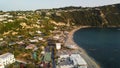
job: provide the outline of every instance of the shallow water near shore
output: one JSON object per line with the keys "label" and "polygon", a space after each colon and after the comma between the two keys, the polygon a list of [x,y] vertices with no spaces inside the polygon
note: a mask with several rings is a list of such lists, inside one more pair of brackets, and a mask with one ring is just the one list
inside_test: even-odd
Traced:
{"label": "shallow water near shore", "polygon": [[84,49],[85,49],[89,56],[93,58],[99,63],[102,68],[120,68],[120,28],[103,28],[105,29],[99,28],[85,28],[81,29],[75,32],[73,37],[74,41]]}

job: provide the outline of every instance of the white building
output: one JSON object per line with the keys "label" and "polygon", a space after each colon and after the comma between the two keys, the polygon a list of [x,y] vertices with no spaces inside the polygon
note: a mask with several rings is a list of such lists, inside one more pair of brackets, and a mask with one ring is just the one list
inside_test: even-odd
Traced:
{"label": "white building", "polygon": [[81,66],[86,66],[83,68],[87,68],[87,64],[83,58],[78,54],[73,54],[70,56],[70,60],[73,62],[74,66],[80,65]]}
{"label": "white building", "polygon": [[8,22],[13,22],[13,20],[11,19],[9,19]]}
{"label": "white building", "polygon": [[61,38],[60,37],[59,35],[55,35],[54,37],[53,35],[53,39],[57,40]]}
{"label": "white building", "polygon": [[[0,55],[0,64],[5,66],[6,65],[14,63],[15,61],[14,55],[10,53],[6,53],[2,55]],[[3,67],[2,65],[1,68]]]}
{"label": "white building", "polygon": [[0,16],[0,21],[8,20],[5,18],[1,18]]}
{"label": "white building", "polygon": [[40,31],[39,31],[35,31],[39,34],[43,33]]}
{"label": "white building", "polygon": [[4,65],[0,64],[0,68],[4,68]]}
{"label": "white building", "polygon": [[30,42],[33,43],[38,42],[38,40],[36,39],[32,39],[34,40],[29,39]]}
{"label": "white building", "polygon": [[79,55],[81,54],[74,54],[68,55],[70,54],[66,54],[64,55],[60,55],[60,58],[58,60],[58,64],[57,68],[75,68],[73,67],[80,68],[87,68],[87,64],[85,60]]}
{"label": "white building", "polygon": [[43,38],[42,37],[38,37],[38,40],[43,40]]}
{"label": "white building", "polygon": [[77,49],[79,48],[75,45],[68,45],[65,47],[72,49]]}
{"label": "white building", "polygon": [[59,50],[61,49],[61,43],[56,43],[56,49]]}
{"label": "white building", "polygon": [[0,38],[0,41],[3,41],[3,38]]}

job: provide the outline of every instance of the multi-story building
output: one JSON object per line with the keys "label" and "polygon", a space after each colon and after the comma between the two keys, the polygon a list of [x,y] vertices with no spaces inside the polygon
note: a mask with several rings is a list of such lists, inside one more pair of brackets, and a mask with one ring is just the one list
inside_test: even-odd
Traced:
{"label": "multi-story building", "polygon": [[61,43],[56,43],[56,49],[59,50],[61,49]]}
{"label": "multi-story building", "polygon": [[58,58],[58,63],[57,68],[87,68],[87,64],[85,60],[79,55],[81,54],[74,54],[68,55],[70,54],[66,54],[64,55],[60,55],[60,58]]}
{"label": "multi-story building", "polygon": [[15,61],[14,55],[10,53],[6,53],[2,55],[0,55],[0,64],[5,66],[6,65],[14,63]]}
{"label": "multi-story building", "polygon": [[0,68],[4,68],[4,65],[0,64]]}

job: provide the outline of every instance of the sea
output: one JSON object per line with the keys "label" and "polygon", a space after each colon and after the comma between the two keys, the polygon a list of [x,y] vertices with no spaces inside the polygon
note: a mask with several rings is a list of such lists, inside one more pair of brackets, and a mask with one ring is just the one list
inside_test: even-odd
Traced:
{"label": "sea", "polygon": [[120,28],[83,28],[75,32],[73,38],[76,43],[87,52],[87,54],[95,60],[101,67],[102,68],[120,68]]}

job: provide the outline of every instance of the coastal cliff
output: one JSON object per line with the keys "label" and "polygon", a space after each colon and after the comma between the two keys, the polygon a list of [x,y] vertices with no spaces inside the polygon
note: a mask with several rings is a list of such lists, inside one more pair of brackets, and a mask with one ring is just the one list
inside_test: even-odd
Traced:
{"label": "coastal cliff", "polygon": [[111,5],[96,7],[91,7],[93,8],[89,7],[84,8],[80,7],[68,7],[56,9],[57,11],[57,13],[56,14],[52,14],[51,17],[54,21],[59,22],[63,22],[67,24],[73,25],[74,24],[79,25],[90,26],[94,26],[105,27],[110,26],[119,27],[120,25],[120,4],[113,4],[115,5]]}

